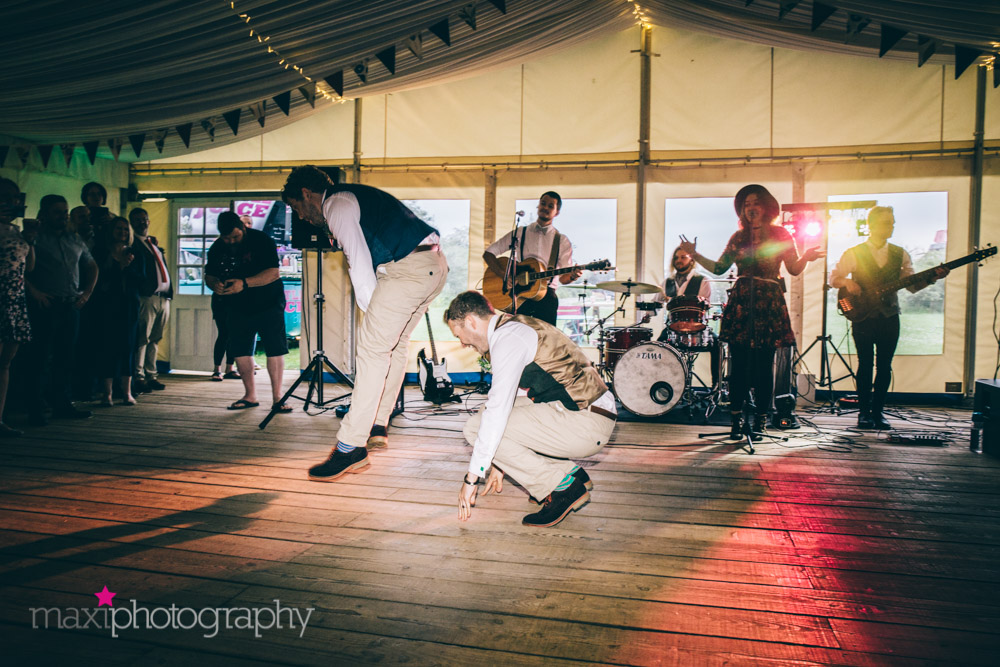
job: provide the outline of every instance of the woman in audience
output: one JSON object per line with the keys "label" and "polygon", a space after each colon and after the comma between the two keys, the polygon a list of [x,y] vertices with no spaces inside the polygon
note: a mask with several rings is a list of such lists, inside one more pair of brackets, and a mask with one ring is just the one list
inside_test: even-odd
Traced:
{"label": "woman in audience", "polygon": [[30,340],[30,328],[26,305],[24,276],[25,270],[32,271],[34,264],[34,250],[24,239],[21,232],[13,223],[14,219],[23,216],[23,202],[18,186],[11,180],[0,177],[0,438],[22,435],[22,432],[3,423],[3,416],[10,374],[10,366],[20,344]]}
{"label": "woman in audience", "polygon": [[134,405],[136,401],[131,391],[131,383],[140,300],[139,295],[140,277],[133,266],[132,233],[128,220],[122,217],[113,218],[109,228],[99,235],[94,252],[94,259],[98,263],[100,271],[92,302],[100,328],[97,346],[97,373],[102,379],[102,395],[100,405],[112,406],[113,378],[120,378],[123,405]]}

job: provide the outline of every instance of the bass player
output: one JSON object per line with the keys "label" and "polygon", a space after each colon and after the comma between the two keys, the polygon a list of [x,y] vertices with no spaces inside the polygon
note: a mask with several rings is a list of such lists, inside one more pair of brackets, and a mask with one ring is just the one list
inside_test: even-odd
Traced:
{"label": "bass player", "polygon": [[[491,271],[502,278],[505,274],[505,267],[498,261],[498,257],[511,249],[511,234],[518,233],[513,246],[515,256],[509,260],[515,264],[529,258],[533,258],[545,264],[548,270],[573,266],[572,244],[568,238],[556,230],[552,223],[559,214],[561,207],[561,198],[558,193],[550,191],[541,195],[538,205],[536,222],[508,233],[488,247],[482,257]],[[582,268],[551,279],[544,297],[539,300],[522,300],[517,303],[517,314],[532,316],[555,326],[558,312],[558,298],[556,292],[558,285],[572,282],[582,276]]]}
{"label": "bass player", "polygon": [[[885,399],[891,380],[891,366],[900,333],[899,305],[897,295],[895,291],[883,296],[878,306],[866,318],[853,322],[852,333],[857,351],[857,368],[855,373],[859,406],[858,428],[865,430],[887,430],[892,427],[883,415]],[[887,242],[894,230],[895,219],[892,207],[876,206],[870,210],[867,219],[869,234],[868,240],[847,250],[831,273],[830,285],[836,288],[845,288],[850,294],[858,295],[914,274],[910,255],[901,247]],[[909,287],[910,292],[919,291],[947,275],[949,271],[944,265],[935,268],[929,280]],[[876,371],[873,385],[873,365]]]}

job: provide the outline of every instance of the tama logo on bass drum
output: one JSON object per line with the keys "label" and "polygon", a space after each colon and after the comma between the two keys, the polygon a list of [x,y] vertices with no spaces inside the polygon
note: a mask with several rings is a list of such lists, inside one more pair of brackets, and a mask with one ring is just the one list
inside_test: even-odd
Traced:
{"label": "tama logo on bass drum", "polygon": [[643,351],[637,353],[636,357],[639,359],[643,359],[658,360],[662,358],[662,353],[658,352],[647,352]]}

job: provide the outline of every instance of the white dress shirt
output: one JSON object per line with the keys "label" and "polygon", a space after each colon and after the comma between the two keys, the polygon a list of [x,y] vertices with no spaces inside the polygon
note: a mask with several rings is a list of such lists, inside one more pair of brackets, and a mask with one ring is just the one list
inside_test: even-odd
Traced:
{"label": "white dress shirt", "polygon": [[[532,328],[519,322],[507,322],[502,329],[496,329],[502,314],[498,313],[489,320],[488,339],[492,373],[492,385],[488,394],[468,471],[482,478],[490,467],[506,427],[519,387],[520,378],[526,366],[534,361],[538,345],[538,335]],[[613,395],[609,390],[592,404],[615,414],[616,407]]]}
{"label": "white dress shirt", "polygon": [[[516,261],[520,262],[527,258],[535,258],[548,268],[548,263],[551,257],[551,250],[557,231],[552,223],[543,227],[537,221],[519,229],[515,246]],[[572,243],[565,235],[561,235],[558,257],[555,268],[565,268],[573,265],[573,252]],[[486,251],[495,256],[500,256],[510,250],[511,234],[514,232],[509,232],[489,246]],[[550,280],[550,285],[557,287],[561,284],[557,275]],[[524,234],[524,256],[520,258],[521,250],[521,238]]]}
{"label": "white dress shirt", "polygon": [[[375,270],[372,265],[371,253],[360,224],[361,216],[360,204],[353,192],[341,191],[325,196],[322,205],[322,210],[330,232],[344,252],[349,268],[349,272],[357,303],[363,312],[367,312],[377,281]],[[421,245],[438,244],[439,236],[436,232],[422,240]],[[381,264],[377,269],[384,273],[384,269]]]}
{"label": "white dress shirt", "polygon": [[142,236],[136,235],[135,238],[139,240],[153,256],[154,263],[157,264],[157,286],[153,293],[166,292],[170,287],[169,271],[166,267],[162,251],[149,241],[148,236]]}

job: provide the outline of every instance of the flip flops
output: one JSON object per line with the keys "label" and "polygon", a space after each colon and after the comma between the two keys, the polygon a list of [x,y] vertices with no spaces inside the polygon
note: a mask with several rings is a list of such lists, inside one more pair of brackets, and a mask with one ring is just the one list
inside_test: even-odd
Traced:
{"label": "flip flops", "polygon": [[285,414],[290,413],[294,410],[292,407],[286,404],[282,403],[283,404],[272,404],[272,410],[276,413],[280,413]]}
{"label": "flip flops", "polygon": [[259,402],[252,402],[245,399],[239,399],[229,406],[228,406],[227,410],[241,410],[251,408],[255,408],[259,406]]}

